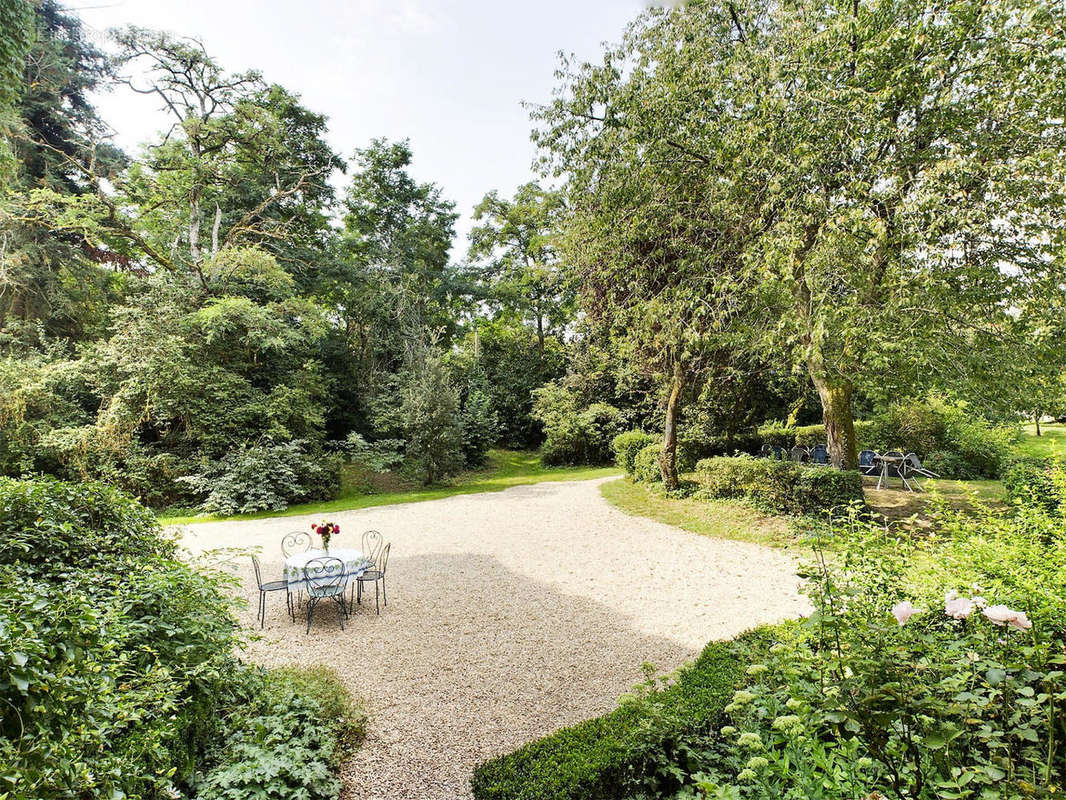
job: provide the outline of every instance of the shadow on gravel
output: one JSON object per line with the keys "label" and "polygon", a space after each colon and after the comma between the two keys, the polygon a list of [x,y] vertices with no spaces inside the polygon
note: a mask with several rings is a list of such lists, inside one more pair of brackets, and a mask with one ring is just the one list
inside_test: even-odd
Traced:
{"label": "shadow on gravel", "polygon": [[[623,615],[600,604],[508,570],[496,558],[479,554],[435,554],[391,559],[388,570],[388,607],[375,615],[372,590],[341,632],[335,614],[316,614],[311,634],[305,637],[302,621],[289,622],[282,593],[269,597],[265,637],[249,646],[249,658],[264,665],[325,663],[337,669],[353,692],[365,700],[371,718],[366,742],[342,770],[351,797],[442,800],[469,796],[468,780],[475,764],[554,730],[612,709],[621,695],[642,679],[641,664],[649,661],[669,671],[697,654],[674,641],[638,632]],[[250,568],[241,573],[244,595],[253,597],[254,585]],[[280,572],[280,562],[265,564],[265,580]],[[252,626],[255,603],[241,615],[243,624]],[[560,564],[560,576],[569,575],[574,564]],[[594,565],[576,565],[578,574]]]}

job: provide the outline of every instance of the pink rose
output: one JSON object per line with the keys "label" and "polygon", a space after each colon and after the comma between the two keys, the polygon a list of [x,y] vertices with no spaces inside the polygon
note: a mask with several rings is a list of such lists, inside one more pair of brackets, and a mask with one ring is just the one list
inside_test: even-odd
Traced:
{"label": "pink rose", "polygon": [[1032,628],[1032,624],[1024,612],[1018,611],[1013,619],[1008,621],[1008,624],[1019,630],[1028,630]]}
{"label": "pink rose", "polygon": [[954,619],[960,620],[968,618],[972,614],[974,607],[973,601],[969,598],[956,596],[949,599],[945,602],[945,614]]}
{"label": "pink rose", "polygon": [[998,626],[1002,626],[1009,625],[1019,630],[1028,630],[1033,626],[1024,612],[1016,611],[1002,604],[997,605],[989,606],[983,610],[983,614],[994,624]]}
{"label": "pink rose", "polygon": [[914,614],[922,613],[923,609],[915,608],[910,601],[902,601],[891,607],[891,612],[901,627],[905,625]]}

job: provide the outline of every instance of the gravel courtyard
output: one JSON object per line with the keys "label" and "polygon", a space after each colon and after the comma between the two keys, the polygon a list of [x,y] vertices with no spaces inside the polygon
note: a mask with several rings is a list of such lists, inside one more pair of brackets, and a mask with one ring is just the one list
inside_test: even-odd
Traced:
{"label": "gravel courtyard", "polygon": [[[601,498],[598,481],[525,485],[501,492],[337,513],[328,517],[342,526],[336,545],[358,547],[361,531],[374,528],[393,544],[388,570],[388,607],[375,616],[372,592],[342,633],[331,609],[318,616],[309,636],[286,616],[283,594],[270,595],[264,636],[249,647],[248,658],[267,665],[324,663],[333,666],[368,706],[370,720],[366,742],[343,770],[347,799],[450,800],[469,796],[468,782],[473,765],[546,733],[613,708],[619,696],[641,680],[644,661],[667,671],[694,657],[709,640],[730,637],[754,625],[801,614],[807,608],[787,554],[754,544],[706,538],[618,511]],[[321,519],[303,516],[264,520],[197,524],[185,528],[184,544],[193,551],[222,547],[261,547],[265,580],[281,577],[281,536]],[[241,576],[250,599],[255,595],[251,564],[242,558]],[[254,600],[245,613],[245,624],[253,625]]]}

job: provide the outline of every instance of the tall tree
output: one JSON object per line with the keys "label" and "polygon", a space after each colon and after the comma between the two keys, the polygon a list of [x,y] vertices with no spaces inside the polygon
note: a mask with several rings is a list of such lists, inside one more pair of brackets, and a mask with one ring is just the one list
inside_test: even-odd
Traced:
{"label": "tall tree", "polygon": [[[1064,134],[1060,121],[1066,87],[1063,8],[1052,2],[964,0],[949,7],[924,0],[851,0],[814,5],[763,0],[722,4],[695,0],[676,10],[652,10],[641,17],[601,64],[568,68],[560,96],[542,115],[541,143],[575,171],[594,175],[618,162],[655,169],[660,160],[687,161],[706,176],[703,194],[682,193],[650,234],[666,240],[675,226],[685,229],[709,209],[731,208],[724,217],[750,216],[738,256],[747,295],[778,308],[772,343],[806,369],[821,399],[832,461],[852,468],[857,462],[852,400],[856,387],[891,384],[899,373],[950,374],[965,381],[983,379],[986,360],[974,343],[1000,343],[1017,293],[1056,286],[1050,249],[1060,226]],[[719,233],[712,228],[688,244],[698,250],[719,248]]]}
{"label": "tall tree", "polygon": [[22,88],[21,77],[25,58],[33,41],[34,25],[33,4],[27,0],[0,0],[0,111],[5,111],[17,100]]}
{"label": "tall tree", "polygon": [[42,331],[46,336],[91,337],[102,332],[105,303],[117,285],[111,254],[85,244],[81,236],[55,229],[46,215],[33,214],[27,207],[28,194],[38,189],[74,202],[92,188],[83,176],[87,172],[95,176],[111,176],[124,166],[124,154],[106,143],[107,130],[88,97],[108,76],[108,59],[85,38],[80,22],[52,0],[46,0],[35,8],[36,35],[24,63],[22,88],[15,106],[11,144],[19,165],[0,205],[3,270],[0,280],[0,326],[24,343]]}
{"label": "tall tree", "polygon": [[480,289],[480,297],[501,311],[508,312],[533,325],[537,334],[539,353],[543,356],[545,337],[559,331],[573,319],[573,292],[568,283],[553,240],[566,204],[561,193],[546,190],[536,183],[528,183],[518,188],[513,199],[503,199],[494,191],[486,195],[474,210],[474,220],[479,223],[470,232],[469,257],[472,263],[471,271]]}
{"label": "tall tree", "polygon": [[407,142],[388,142],[378,138],[366,148],[357,150],[352,180],[344,199],[343,256],[336,263],[327,299],[343,315],[352,352],[363,362],[396,370],[404,356],[404,340],[420,336],[427,329],[446,343],[455,330],[457,293],[449,256],[457,216],[452,202],[445,200],[436,184],[417,182],[409,173],[413,155]]}

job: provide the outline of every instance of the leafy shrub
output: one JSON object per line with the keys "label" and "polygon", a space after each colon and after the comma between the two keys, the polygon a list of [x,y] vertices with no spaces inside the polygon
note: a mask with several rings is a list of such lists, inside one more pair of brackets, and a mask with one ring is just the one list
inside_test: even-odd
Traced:
{"label": "leafy shrub", "polygon": [[1049,511],[1054,511],[1066,507],[1066,485],[1056,479],[1062,473],[1055,469],[1052,463],[1039,459],[1016,460],[1004,473],[1003,482],[1008,499],[1015,502],[1036,504]]}
{"label": "leafy shrub", "polygon": [[634,460],[633,477],[639,482],[654,483],[662,480],[662,472],[659,459],[663,446],[659,443],[654,443],[646,446],[639,451]]}
{"label": "leafy shrub", "polygon": [[[778,422],[772,422],[760,426],[758,430],[758,436],[762,444],[789,449],[796,445],[811,447],[821,444],[826,444],[827,440],[824,424],[819,424],[804,426],[788,426]],[[860,449],[869,445],[873,423],[869,421],[857,420],[854,423],[857,444]]]}
{"label": "leafy shrub", "polygon": [[405,469],[418,476],[427,486],[460,471],[463,465],[463,434],[458,393],[441,357],[433,352],[425,352],[408,371],[404,379],[401,410],[404,435],[406,439]]}
{"label": "leafy shrub", "polygon": [[757,433],[738,433],[730,437],[722,435],[708,435],[701,431],[689,429],[683,431],[679,439],[679,445],[693,465],[698,460],[718,456],[742,454],[755,455],[759,453],[763,440]]}
{"label": "leafy shrub", "polygon": [[795,427],[786,425],[779,422],[771,422],[762,424],[758,429],[758,435],[762,440],[762,442],[773,447],[778,447],[789,449],[795,445]]}
{"label": "leafy shrub", "polygon": [[1040,505],[1023,501],[1012,515],[984,508],[973,515],[943,509],[933,514],[939,537],[903,538],[877,525],[852,520],[827,531],[838,553],[831,561],[820,556],[808,571],[808,589],[816,610],[804,623],[781,631],[782,639],[747,670],[747,682],[725,709],[724,725],[710,735],[688,739],[675,757],[661,763],[655,792],[680,798],[747,797],[765,800],[782,797],[1020,798],[1054,796],[1066,761],[1065,687],[1061,652],[1066,639],[1066,601],[1060,589],[1062,564],[1066,562],[1066,523]]}
{"label": "leafy shrub", "polygon": [[831,467],[816,467],[764,458],[736,457],[717,457],[703,460],[696,465],[697,479],[703,494],[717,498],[742,498],[773,509],[799,513],[813,513],[864,502],[860,473],[851,471],[841,471]]}
{"label": "leafy shrub", "polygon": [[165,794],[190,776],[197,758],[214,735],[220,696],[240,669],[232,654],[236,643],[228,601],[216,577],[195,570],[173,557],[174,544],[163,538],[152,514],[118,492],[99,486],[67,484],[49,480],[0,482],[0,634],[0,743],[22,742],[0,758],[0,785],[13,790],[12,797],[105,796],[153,797]]}
{"label": "leafy shrub", "polygon": [[460,421],[462,433],[462,451],[465,464],[469,466],[479,466],[485,463],[487,452],[499,439],[501,428],[500,422],[492,403],[490,395],[477,385],[469,387],[464,399],[460,415]]}
{"label": "leafy shrub", "polygon": [[206,512],[226,515],[259,511],[284,509],[291,503],[314,499],[327,499],[336,495],[339,488],[340,457],[312,449],[306,441],[292,441],[279,444],[269,443],[243,446],[208,466],[198,474],[180,478],[202,501],[201,508]]}
{"label": "leafy shrub", "polygon": [[579,408],[576,394],[553,382],[535,391],[534,416],[543,426],[546,438],[541,450],[541,460],[547,465],[605,464],[612,461],[611,445],[615,436],[619,434],[624,423],[621,411],[607,404],[595,403],[585,408]]}
{"label": "leafy shrub", "polygon": [[216,765],[197,777],[194,783],[197,798],[204,800],[243,800],[249,797],[285,799],[298,796],[313,800],[334,800],[341,786],[333,771],[343,750],[351,747],[361,739],[365,717],[354,705],[335,673],[324,666],[308,669],[282,668],[258,676],[245,691],[247,701],[234,716],[227,720],[226,729],[210,759]]}
{"label": "leafy shrub", "polygon": [[[663,451],[663,446],[661,442],[657,441],[639,450],[634,460],[634,469],[633,476],[638,481],[652,483],[662,481],[661,463],[660,459]],[[695,465],[695,460],[685,444],[679,442],[676,449],[677,469],[679,473],[690,472]]]}
{"label": "leafy shrub", "polygon": [[269,675],[241,664],[233,656],[238,644],[229,596],[219,575],[194,568],[175,557],[176,543],[163,536],[153,513],[124,495],[101,485],[0,479],[0,724],[0,795],[10,800],[36,800],[47,797],[111,797],[150,798],[191,796],[196,785],[199,797],[296,797],[333,798],[338,784],[331,774],[338,736],[357,741],[362,719],[327,673],[282,671]]}
{"label": "leafy shrub", "polygon": [[970,415],[963,409],[946,405],[938,400],[924,403],[909,403],[896,405],[873,419],[868,442],[869,446],[879,450],[897,449],[918,454],[928,468],[948,478],[964,479],[996,478],[1008,464],[1018,433],[1016,428],[994,426]]}
{"label": "leafy shrub", "polygon": [[477,766],[471,781],[476,800],[610,800],[624,796],[641,782],[645,771],[663,760],[663,753],[673,753],[676,743],[686,736],[712,728],[742,677],[747,659],[764,652],[769,636],[759,629],[730,642],[711,642],[692,665],[682,669],[671,683],[656,691],[624,701],[615,711],[562,730],[528,744],[514,752]]}
{"label": "leafy shrub", "polygon": [[656,443],[661,437],[638,430],[634,430],[619,434],[612,439],[612,449],[615,455],[615,463],[623,470],[626,475],[634,475],[636,454],[646,447]]}
{"label": "leafy shrub", "polygon": [[366,711],[352,698],[336,671],[324,664],[308,667],[279,667],[270,671],[269,676],[273,683],[284,689],[290,688],[294,691],[313,700],[319,707],[320,719],[333,726],[332,730],[343,750],[352,750],[364,739],[367,720]]}

